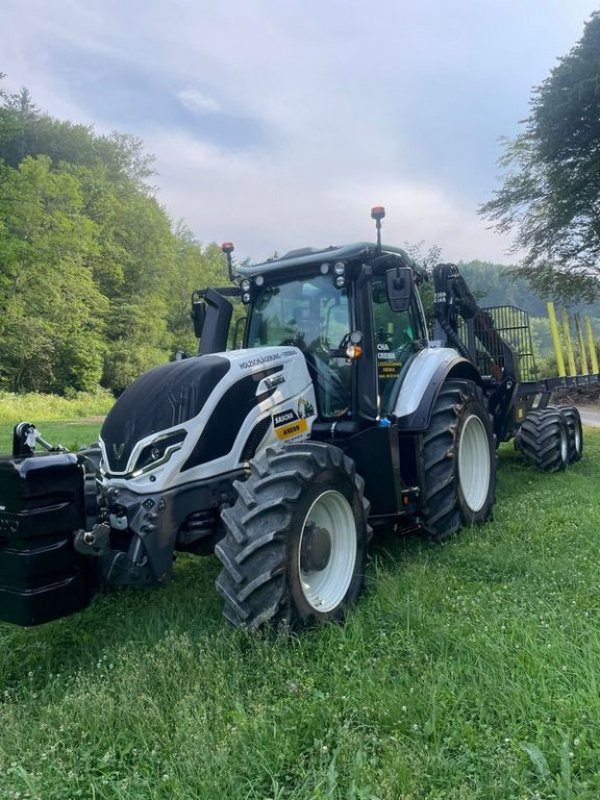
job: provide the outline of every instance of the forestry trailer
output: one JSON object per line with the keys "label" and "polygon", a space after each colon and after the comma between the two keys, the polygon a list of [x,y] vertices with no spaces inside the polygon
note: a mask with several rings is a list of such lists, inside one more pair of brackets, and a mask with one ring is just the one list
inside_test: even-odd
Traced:
{"label": "forestry trailer", "polygon": [[[497,443],[510,439],[543,470],[561,470],[582,455],[582,432],[577,409],[547,407],[552,388],[576,379],[536,380],[531,368],[529,331],[525,313],[515,308],[480,309],[454,264],[439,264],[433,271],[435,329],[431,338],[418,289],[424,277],[404,250],[381,245],[382,207],[373,209],[378,242],[293,251],[264,263],[232,268],[232,245],[224,245],[232,286],[194,292],[192,317],[200,345],[198,355],[182,358],[143,373],[118,399],[103,424],[98,445],[73,454],[47,444],[30,422],[15,426],[12,456],[0,458],[0,620],[28,626],[46,622],[86,607],[98,588],[160,584],[171,576],[175,551],[217,555],[222,567],[216,586],[224,600],[224,614],[233,625],[253,630],[265,625],[297,625],[341,619],[362,588],[368,541],[379,528],[420,529],[437,539],[489,518],[495,497]],[[232,333],[241,335],[241,348],[227,350],[233,306],[228,298],[237,298],[246,315],[238,317]],[[40,443],[50,452],[35,452]]]}

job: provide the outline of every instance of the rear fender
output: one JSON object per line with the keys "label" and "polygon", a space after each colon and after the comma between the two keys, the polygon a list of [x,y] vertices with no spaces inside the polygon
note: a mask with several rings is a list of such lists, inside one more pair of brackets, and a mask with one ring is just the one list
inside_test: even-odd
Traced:
{"label": "rear fender", "polygon": [[399,431],[421,432],[428,428],[432,409],[443,384],[451,378],[470,380],[481,386],[481,378],[477,370],[470,361],[459,355],[456,350],[449,348],[425,348],[416,355],[402,379],[393,411]]}

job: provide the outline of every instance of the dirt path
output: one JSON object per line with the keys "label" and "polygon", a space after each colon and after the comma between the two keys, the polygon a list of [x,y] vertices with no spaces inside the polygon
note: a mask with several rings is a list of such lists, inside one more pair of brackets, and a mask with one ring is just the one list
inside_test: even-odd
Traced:
{"label": "dirt path", "polygon": [[580,412],[582,421],[584,425],[588,425],[594,427],[600,427],[600,406],[596,405],[586,405],[578,404],[578,408]]}

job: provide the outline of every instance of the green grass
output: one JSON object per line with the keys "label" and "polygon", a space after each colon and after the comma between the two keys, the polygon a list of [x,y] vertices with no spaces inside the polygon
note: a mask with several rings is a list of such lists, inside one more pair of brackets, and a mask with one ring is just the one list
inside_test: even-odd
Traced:
{"label": "green grass", "polygon": [[172,583],[160,590],[128,590],[98,597],[89,610],[31,631],[0,624],[0,798],[135,800],[142,799],[347,799],[593,798],[600,796],[600,585],[599,432],[586,431],[585,459],[565,474],[545,475],[524,466],[510,446],[502,447],[495,521],[475,530],[466,530],[441,547],[415,537],[384,536],[373,548],[363,597],[345,625],[322,628],[291,639],[246,636],[224,623],[214,585],[219,567],[216,559],[179,558]]}
{"label": "green grass", "polygon": [[91,443],[97,439],[102,420],[114,402],[114,398],[108,393],[100,390],[95,394],[79,393],[74,399],[67,399],[60,396],[31,393],[18,395],[0,391],[0,453],[9,453],[12,448],[12,430],[15,423],[25,421],[34,423],[43,437],[53,445],[60,444],[69,449],[75,450]]}
{"label": "green grass", "polygon": [[6,425],[26,420],[37,424],[41,421],[73,420],[75,418],[86,418],[106,415],[108,411],[114,402],[114,397],[108,392],[100,389],[95,393],[76,393],[74,397],[69,399],[55,395],[32,393],[18,394],[0,391],[0,425]]}
{"label": "green grass", "polygon": [[[97,440],[101,424],[98,420],[90,422],[84,421],[79,422],[63,421],[41,421],[25,418],[29,421],[33,421],[44,439],[54,445],[60,444],[70,450],[76,450],[80,447],[88,445]],[[12,426],[1,425],[0,430],[0,454],[5,454],[11,452],[12,446]],[[37,449],[42,453],[43,449],[38,445]]]}

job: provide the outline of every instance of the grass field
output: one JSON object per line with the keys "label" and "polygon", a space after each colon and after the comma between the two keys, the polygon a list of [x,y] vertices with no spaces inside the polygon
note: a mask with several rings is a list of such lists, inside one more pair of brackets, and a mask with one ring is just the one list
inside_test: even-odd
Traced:
{"label": "grass field", "polygon": [[[71,450],[90,444],[96,440],[99,432],[100,424],[99,420],[63,421],[44,421],[31,418],[34,423],[46,441],[54,445],[60,444]],[[1,425],[0,430],[0,453],[9,453],[12,448],[12,425]],[[43,449],[38,446],[39,451]]]}
{"label": "grass field", "polygon": [[79,393],[75,399],[68,399],[57,396],[32,393],[26,394],[17,394],[0,391],[0,453],[10,452],[12,448],[12,429],[15,423],[25,421],[34,423],[44,438],[52,444],[61,444],[69,449],[75,449],[89,444],[96,440],[102,419],[114,402],[114,398],[107,392],[99,390],[96,394]]}
{"label": "grass field", "polygon": [[0,798],[136,800],[161,798],[367,800],[502,798],[596,798],[600,797],[600,507],[600,433],[587,430],[584,460],[564,474],[545,475],[524,466],[510,446],[501,448],[496,519],[478,530],[466,530],[442,546],[421,539],[386,536],[374,545],[363,597],[344,627],[331,626],[290,639],[246,636],[226,625],[213,584],[219,570],[216,559],[178,558],[174,580],[162,590],[129,590],[99,597],[87,611],[40,628],[25,630],[0,624]]}
{"label": "grass field", "polygon": [[107,390],[98,389],[97,393],[76,393],[74,397],[69,399],[56,395],[33,393],[18,394],[0,391],[0,425],[4,425],[25,420],[38,424],[40,420],[49,421],[74,420],[80,418],[86,418],[105,415],[114,402],[114,398]]}

